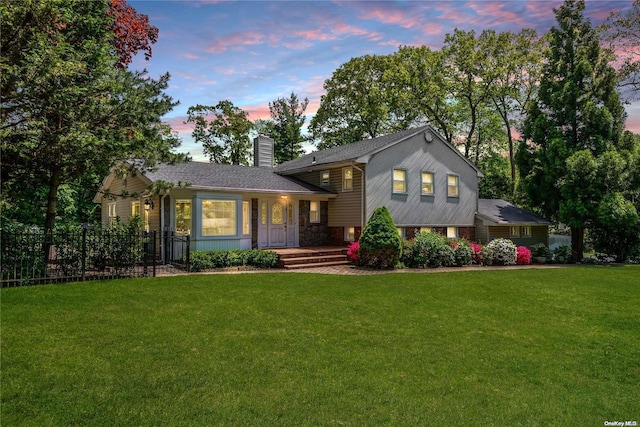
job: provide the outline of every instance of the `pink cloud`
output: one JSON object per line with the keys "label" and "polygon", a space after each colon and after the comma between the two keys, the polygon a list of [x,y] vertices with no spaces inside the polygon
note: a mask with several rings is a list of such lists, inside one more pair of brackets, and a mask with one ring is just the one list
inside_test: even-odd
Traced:
{"label": "pink cloud", "polygon": [[404,11],[395,9],[379,8],[369,9],[363,12],[360,16],[361,19],[366,19],[375,20],[387,24],[396,25],[405,28],[411,28],[417,26],[420,22],[420,20],[413,11]]}
{"label": "pink cloud", "polygon": [[186,116],[178,117],[170,118],[163,121],[168,124],[169,124],[172,130],[182,136],[186,134],[191,134],[192,130],[193,132],[194,125],[190,123],[184,123],[188,120]]}
{"label": "pink cloud", "polygon": [[466,4],[479,16],[484,17],[490,17],[494,18],[495,22],[514,24],[520,26],[527,26],[528,22],[522,15],[514,11],[505,9],[509,4],[508,2],[498,1],[481,2],[475,1],[471,1]]}
{"label": "pink cloud", "polygon": [[236,32],[220,38],[214,41],[206,50],[209,53],[219,53],[227,51],[229,49],[237,49],[245,46],[249,46],[263,44],[267,35],[253,31],[246,31],[244,32]]}
{"label": "pink cloud", "polygon": [[319,40],[323,41],[330,40],[334,40],[335,36],[323,31],[319,29],[307,30],[297,30],[293,32],[295,36],[301,37],[306,40]]}
{"label": "pink cloud", "polygon": [[200,59],[200,56],[196,54],[189,52],[182,54],[183,58],[195,60]]}
{"label": "pink cloud", "polygon": [[333,25],[332,31],[340,35],[347,35],[358,36],[374,41],[378,41],[384,38],[384,34],[377,32],[369,31],[365,29],[344,23],[345,22],[338,22]]}

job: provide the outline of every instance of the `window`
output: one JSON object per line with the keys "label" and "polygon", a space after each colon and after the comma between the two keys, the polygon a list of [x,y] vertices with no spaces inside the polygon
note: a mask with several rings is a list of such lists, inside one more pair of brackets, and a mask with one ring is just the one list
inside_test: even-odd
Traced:
{"label": "window", "polygon": [[348,167],[343,169],[343,183],[342,187],[343,191],[352,191],[353,189],[353,169],[350,167]]}
{"label": "window", "polygon": [[520,227],[518,226],[511,226],[510,229],[510,236],[513,237],[519,237],[520,235]]}
{"label": "window", "polygon": [[243,218],[242,216],[243,234],[247,236],[250,232],[250,206],[248,201],[243,201],[242,204],[243,212],[242,210]]}
{"label": "window", "polygon": [[192,215],[192,204],[191,200],[187,199],[177,199],[175,205],[175,211],[176,219],[175,228],[177,233],[183,235],[189,235],[192,227],[191,223]]}
{"label": "window", "polygon": [[407,193],[406,170],[398,169],[393,169],[393,193]]}
{"label": "window", "polygon": [[131,217],[140,216],[140,201],[134,201],[132,202],[131,203]]}
{"label": "window", "polygon": [[458,231],[457,227],[447,227],[447,238],[452,239],[456,239],[458,236]]}
{"label": "window", "polygon": [[419,233],[430,233],[432,232],[432,228],[430,227],[420,227],[419,231],[421,232]]}
{"label": "window", "polygon": [[109,203],[107,207],[108,209],[108,223],[110,224],[115,222],[117,218],[116,207],[116,203]]}
{"label": "window", "polygon": [[529,226],[523,226],[521,229],[521,236],[524,237],[531,237],[531,227]]}
{"label": "window", "polygon": [[313,223],[319,223],[320,221],[320,217],[319,202],[317,201],[311,201],[310,204],[310,222]]}
{"label": "window", "polygon": [[321,173],[321,185],[324,186],[329,186],[330,184],[330,171],[324,171],[322,172]]}
{"label": "window", "polygon": [[266,201],[262,201],[261,204],[261,223],[262,225],[266,225],[267,223],[267,203]]}
{"label": "window", "polygon": [[345,230],[345,240],[350,241],[354,241],[355,239],[355,227],[347,227]]}
{"label": "window", "polygon": [[403,238],[404,238],[404,228],[400,227],[397,227],[397,231],[400,237]]}
{"label": "window", "polygon": [[424,195],[433,195],[434,193],[433,177],[433,173],[429,172],[422,172],[421,185],[421,194]]}
{"label": "window", "polygon": [[448,186],[448,191],[447,193],[449,197],[458,197],[459,193],[459,177],[456,175],[448,175],[448,180],[447,178]]}
{"label": "window", "polygon": [[236,221],[236,201],[220,200],[206,200],[202,202],[202,236],[228,236],[237,234]]}

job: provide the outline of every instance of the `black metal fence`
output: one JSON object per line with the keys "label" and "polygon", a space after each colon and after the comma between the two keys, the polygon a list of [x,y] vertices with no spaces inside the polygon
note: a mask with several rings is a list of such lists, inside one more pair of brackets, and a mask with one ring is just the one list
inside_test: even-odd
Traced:
{"label": "black metal fence", "polygon": [[171,237],[171,233],[140,232],[124,228],[84,228],[70,231],[68,230],[45,233],[39,230],[2,230],[0,238],[0,269],[1,273],[0,286],[8,287],[38,284],[134,277],[156,276],[157,272],[164,267],[189,269],[189,236],[180,236],[180,239]]}

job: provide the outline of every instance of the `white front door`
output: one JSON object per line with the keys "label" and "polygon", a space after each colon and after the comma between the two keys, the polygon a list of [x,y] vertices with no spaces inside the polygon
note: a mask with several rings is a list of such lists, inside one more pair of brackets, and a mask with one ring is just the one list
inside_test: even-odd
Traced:
{"label": "white front door", "polygon": [[270,205],[269,237],[269,247],[282,247],[287,246],[287,205],[278,201],[273,201]]}

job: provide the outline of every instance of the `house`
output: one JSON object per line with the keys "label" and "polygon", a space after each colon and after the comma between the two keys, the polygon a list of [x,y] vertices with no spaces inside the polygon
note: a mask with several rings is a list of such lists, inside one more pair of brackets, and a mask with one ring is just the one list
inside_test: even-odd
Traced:
{"label": "house", "polygon": [[[428,125],[393,134],[315,152],[273,167],[273,139],[260,135],[254,142],[254,166],[244,166],[191,162],[174,165],[159,164],[157,170],[122,179],[113,174],[106,177],[94,200],[102,205],[102,221],[106,224],[118,217],[125,219],[140,213],[149,229],[174,230],[178,233],[190,235],[192,250],[295,247],[301,246],[343,245],[358,238],[370,214],[379,206],[386,206],[401,234],[409,239],[419,230],[437,231],[452,238],[462,237],[475,241],[478,227],[498,227],[504,225],[488,214],[479,222],[478,180],[483,173]],[[130,193],[144,194],[145,189],[158,181],[177,185],[155,197],[110,199],[104,193],[118,194],[125,189]],[[518,227],[532,225],[528,222],[517,222]],[[481,237],[490,234],[482,228]],[[176,186],[181,182],[189,185]]]}

